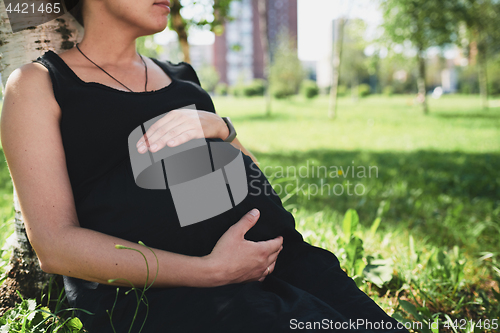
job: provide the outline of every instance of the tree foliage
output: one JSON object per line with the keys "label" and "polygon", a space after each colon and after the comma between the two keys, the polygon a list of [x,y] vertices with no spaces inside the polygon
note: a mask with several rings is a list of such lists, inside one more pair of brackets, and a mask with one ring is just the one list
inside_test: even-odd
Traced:
{"label": "tree foliage", "polygon": [[367,27],[365,21],[358,19],[348,20],[345,26],[344,37],[344,42],[342,55],[340,80],[342,84],[353,87],[364,81],[368,76],[367,57],[364,52],[367,45],[364,35]]}
{"label": "tree foliage", "polygon": [[477,52],[477,64],[479,88],[482,99],[483,108],[488,109],[488,58],[500,51],[500,2],[497,0],[457,0],[457,7],[460,8],[458,17],[466,26],[466,33],[462,40],[462,44],[469,53],[469,57],[472,53]]}
{"label": "tree foliage", "polygon": [[381,2],[384,19],[383,25],[388,42],[402,44],[406,41],[411,42],[413,46],[421,50],[425,50],[432,46],[441,46],[447,43],[454,43],[457,39],[456,29],[457,17],[457,9],[456,0],[442,0],[438,1],[418,0],[384,0]]}
{"label": "tree foliage", "polygon": [[[234,19],[230,15],[230,5],[232,1],[241,1],[239,0],[171,0],[171,7],[170,18],[168,21],[169,28],[177,33],[180,46],[184,55],[184,61],[190,62],[188,38],[188,32],[191,27],[205,28],[219,35],[223,33],[224,29],[224,22]],[[187,17],[183,9],[190,6],[195,14],[191,17]]]}
{"label": "tree foliage", "polygon": [[417,49],[418,69],[418,81],[419,97],[424,113],[428,112],[426,100],[426,85],[425,80],[426,74],[425,51],[432,46],[442,46],[448,43],[454,43],[457,39],[456,28],[458,20],[456,0],[442,0],[438,1],[418,0],[383,0],[381,3],[384,19],[383,26],[385,30],[385,37],[388,44],[409,44]]}
{"label": "tree foliage", "polygon": [[270,70],[269,81],[271,94],[277,98],[284,98],[295,94],[298,92],[301,83],[305,76],[305,72],[299,59],[297,54],[297,50],[292,39],[285,33],[279,33],[277,40],[277,44],[274,50],[274,55]]}

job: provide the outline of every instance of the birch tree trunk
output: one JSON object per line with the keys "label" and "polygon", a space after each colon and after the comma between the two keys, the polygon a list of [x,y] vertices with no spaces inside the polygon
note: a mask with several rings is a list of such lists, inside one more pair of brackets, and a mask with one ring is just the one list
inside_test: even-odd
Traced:
{"label": "birch tree trunk", "polygon": [[333,51],[332,64],[332,83],[330,91],[330,100],[328,114],[328,118],[335,118],[337,113],[338,88],[340,77],[340,72],[343,47],[344,27],[345,27],[346,19],[340,17],[337,22],[336,33],[335,46]]}
{"label": "birch tree trunk", "polygon": [[428,114],[429,113],[426,95],[426,65],[424,55],[424,51],[420,47],[417,55],[418,63],[418,76],[417,80],[418,88],[418,100],[421,104],[423,113]]}
{"label": "birch tree trunk", "polygon": [[190,63],[190,48],[188,42],[187,25],[182,16],[181,15],[180,11],[183,7],[179,0],[172,0],[170,8],[171,21],[172,27],[177,34],[179,43],[184,56],[183,62]]}
{"label": "birch tree trunk", "polygon": [[488,85],[487,66],[487,62],[486,45],[484,45],[480,42],[478,45],[477,63],[478,69],[478,77],[481,100],[482,108],[484,110],[488,110],[489,106],[488,99]]}
{"label": "birch tree trunk", "polygon": [[262,47],[263,53],[263,65],[264,69],[265,89],[266,111],[266,115],[269,116],[271,115],[271,97],[269,80],[270,68],[270,50],[268,32],[268,21],[267,16],[268,12],[267,5],[267,0],[258,0],[259,25],[260,39]]}
{"label": "birch tree trunk", "polygon": [[[49,49],[57,53],[73,47],[75,43],[80,41],[83,36],[83,27],[64,9],[65,14],[53,20],[38,26],[12,33],[10,22],[6,12],[4,2],[0,0],[0,71],[2,78],[2,88],[4,87],[9,76],[15,69],[26,63],[30,63]],[[0,315],[20,300],[15,290],[18,290],[24,298],[38,298],[51,276],[45,273],[40,269],[37,257],[27,238],[22,215],[17,194],[14,187],[15,228],[13,245],[8,276],[0,288]]]}

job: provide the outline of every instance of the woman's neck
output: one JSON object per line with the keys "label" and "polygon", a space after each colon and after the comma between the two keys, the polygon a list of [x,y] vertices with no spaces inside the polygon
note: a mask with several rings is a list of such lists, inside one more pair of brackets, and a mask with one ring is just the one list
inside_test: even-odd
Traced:
{"label": "woman's neck", "polygon": [[137,27],[129,25],[112,17],[104,15],[94,15],[85,22],[84,36],[78,46],[89,58],[98,60],[101,65],[127,66],[136,61],[142,62],[136,51],[136,39],[145,34],[138,31]]}

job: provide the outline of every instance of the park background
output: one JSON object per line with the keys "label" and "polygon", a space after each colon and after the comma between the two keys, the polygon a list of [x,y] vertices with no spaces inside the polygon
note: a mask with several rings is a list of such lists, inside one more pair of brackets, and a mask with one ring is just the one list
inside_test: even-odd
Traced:
{"label": "park background", "polygon": [[[351,0],[226,0],[216,1],[172,0],[169,28],[159,34],[138,38],[138,49],[141,54],[176,63],[185,60],[195,68],[203,88],[211,94],[218,114],[231,117],[243,145],[253,153],[287,209],[293,213],[297,228],[308,242],[332,251],[339,257],[342,266],[361,288],[391,315],[403,322],[424,322],[421,332],[438,332],[427,327],[437,321],[441,332],[494,332],[500,318],[500,176],[500,2],[495,0]],[[5,159],[0,149],[0,233],[2,282],[8,279],[14,226],[13,187]],[[25,300],[0,319],[0,326],[24,321],[35,326],[35,311],[47,301],[47,297],[31,302]],[[50,319],[45,323],[59,323],[68,331],[80,331],[68,312],[54,307],[53,302],[48,307],[64,319]]]}

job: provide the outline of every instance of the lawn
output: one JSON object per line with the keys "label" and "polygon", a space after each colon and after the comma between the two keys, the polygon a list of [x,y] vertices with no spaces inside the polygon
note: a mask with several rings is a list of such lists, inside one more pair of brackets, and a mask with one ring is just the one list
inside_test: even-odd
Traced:
{"label": "lawn", "polygon": [[[472,96],[445,96],[438,100],[430,99],[430,114],[425,117],[410,96],[381,97],[371,96],[355,102],[348,98],[341,98],[336,119],[327,118],[328,100],[324,95],[310,101],[296,95],[288,100],[273,100],[271,117],[265,117],[265,103],[263,97],[239,98],[222,96],[213,98],[219,115],[231,117],[241,142],[258,158],[261,168],[296,219],[297,228],[311,244],[326,248],[336,253],[344,267],[363,290],[369,294],[387,311],[400,319],[430,323],[439,318],[441,331],[452,332],[451,324],[455,321],[457,332],[471,331],[471,323],[475,323],[477,332],[492,331],[491,320],[499,317],[498,280],[500,276],[500,195],[500,108],[481,111],[479,98]],[[7,221],[12,219],[12,188],[8,171],[3,161],[0,172],[0,245],[13,230]],[[489,329],[483,324],[490,319]]]}

